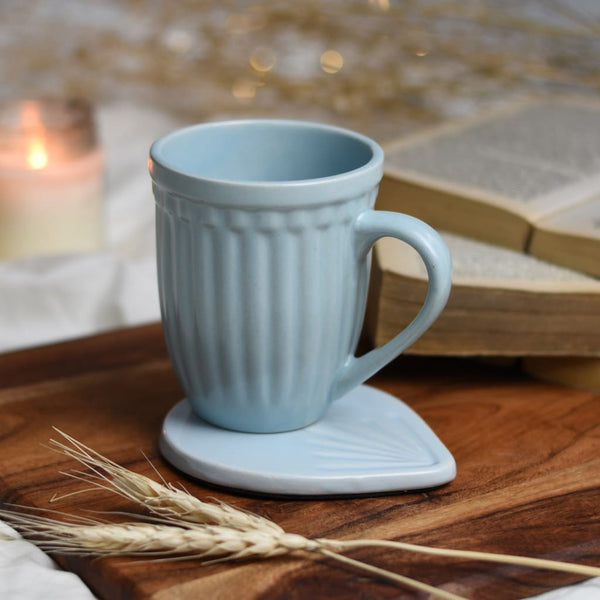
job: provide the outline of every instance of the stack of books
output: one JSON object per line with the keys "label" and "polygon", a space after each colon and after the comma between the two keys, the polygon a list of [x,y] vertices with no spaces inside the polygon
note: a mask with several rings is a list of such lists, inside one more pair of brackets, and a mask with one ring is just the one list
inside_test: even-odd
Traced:
{"label": "stack of books", "polygon": [[[432,328],[409,349],[408,353],[463,356],[508,357],[519,361],[527,371],[540,377],[591,389],[600,389],[600,103],[584,100],[566,99],[525,103],[459,123],[448,124],[387,145],[385,169],[376,208],[411,214],[429,223],[445,237],[453,258],[453,288],[446,308]],[[397,240],[385,239],[376,244],[365,329],[374,344],[383,344],[409,323],[422,304],[427,287],[426,271],[415,251]]]}

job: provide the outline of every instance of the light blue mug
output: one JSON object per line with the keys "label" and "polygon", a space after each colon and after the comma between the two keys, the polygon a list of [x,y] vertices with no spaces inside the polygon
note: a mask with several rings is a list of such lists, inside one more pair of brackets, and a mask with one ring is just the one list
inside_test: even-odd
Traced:
{"label": "light blue mug", "polygon": [[[340,128],[309,122],[267,119],[208,123],[176,130],[152,144],[149,162],[156,204],[158,278],[163,325],[168,349],[177,376],[196,415],[214,425],[240,431],[266,433],[286,431],[307,426],[323,416],[331,402],[358,386],[410,345],[434,322],[446,303],[451,284],[450,254],[440,236],[425,223],[403,214],[372,210],[383,169],[383,150],[366,136]],[[424,304],[413,322],[389,342],[356,359],[354,353],[363,320],[369,278],[370,250],[376,240],[387,235],[407,242],[419,252],[428,270],[429,288]]]}

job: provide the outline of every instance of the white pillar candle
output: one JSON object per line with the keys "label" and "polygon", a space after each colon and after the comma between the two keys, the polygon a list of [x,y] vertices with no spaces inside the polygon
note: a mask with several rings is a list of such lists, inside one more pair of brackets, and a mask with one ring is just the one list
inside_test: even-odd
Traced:
{"label": "white pillar candle", "polygon": [[102,206],[104,161],[102,152],[97,143],[91,108],[86,103],[75,101],[23,101],[0,108],[0,259],[10,259],[24,256],[89,251],[101,248],[103,234]]}

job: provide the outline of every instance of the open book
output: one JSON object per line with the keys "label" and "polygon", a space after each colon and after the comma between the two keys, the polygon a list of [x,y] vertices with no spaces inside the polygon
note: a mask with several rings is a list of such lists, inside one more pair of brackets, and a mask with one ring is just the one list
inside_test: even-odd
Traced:
{"label": "open book", "polygon": [[[453,257],[453,285],[446,308],[434,324],[406,353],[441,355],[487,357],[500,364],[520,364],[523,370],[539,378],[587,389],[600,390],[600,279],[544,262],[520,252],[442,232]],[[371,283],[365,323],[365,333],[376,346],[386,342],[409,323],[422,305],[427,289],[426,270],[419,256],[411,247],[396,240],[386,238],[377,242],[373,256]]]}
{"label": "open book", "polygon": [[407,213],[422,219],[434,227],[526,252],[552,262],[600,277],[600,103],[578,100],[564,100],[553,102],[523,103],[501,111],[464,122],[445,125],[390,144],[386,147],[385,174],[380,187],[377,208]]}
{"label": "open book", "polygon": [[[600,281],[584,274],[547,263],[516,251],[442,232],[453,258],[453,285],[446,308],[434,324],[407,352],[417,354],[468,356],[561,356],[600,357]],[[374,344],[379,345],[389,340],[412,320],[423,303],[427,289],[427,275],[425,267],[416,251],[406,244],[390,238],[385,238],[377,242],[374,252],[369,299],[365,327]]]}

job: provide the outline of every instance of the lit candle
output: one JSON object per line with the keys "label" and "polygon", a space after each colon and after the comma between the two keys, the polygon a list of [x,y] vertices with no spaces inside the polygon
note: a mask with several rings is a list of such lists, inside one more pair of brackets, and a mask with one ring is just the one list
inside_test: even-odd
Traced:
{"label": "lit candle", "polygon": [[9,259],[26,256],[98,250],[102,243],[103,154],[97,143],[92,111],[89,105],[80,101],[36,101],[31,100],[13,103],[0,108],[0,258]]}

